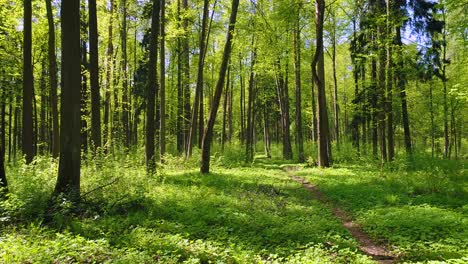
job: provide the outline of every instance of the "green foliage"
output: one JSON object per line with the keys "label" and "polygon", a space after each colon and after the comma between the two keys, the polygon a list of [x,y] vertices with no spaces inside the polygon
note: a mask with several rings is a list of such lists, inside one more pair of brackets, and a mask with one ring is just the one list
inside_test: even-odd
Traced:
{"label": "green foliage", "polygon": [[[291,182],[276,163],[257,156],[257,162],[246,168],[224,169],[220,165],[237,163],[233,150],[233,157],[227,156],[217,161],[212,174],[206,175],[199,174],[190,161],[184,164],[180,158],[167,156],[157,175],[147,176],[139,155],[119,153],[113,156],[101,154],[83,161],[82,178],[82,203],[74,208],[66,199],[56,198],[60,203],[51,212],[48,203],[54,182],[57,166],[56,162],[48,158],[39,158],[31,165],[20,165],[9,169],[12,180],[10,199],[2,202],[2,216],[14,215],[15,221],[3,221],[0,248],[0,258],[8,263],[38,262],[81,263],[139,263],[159,261],[165,263],[210,263],[214,262],[235,263],[362,263],[371,261],[358,252],[356,243],[329,211],[316,201],[312,200],[308,191]],[[48,217],[49,221],[46,226],[41,223]]]}

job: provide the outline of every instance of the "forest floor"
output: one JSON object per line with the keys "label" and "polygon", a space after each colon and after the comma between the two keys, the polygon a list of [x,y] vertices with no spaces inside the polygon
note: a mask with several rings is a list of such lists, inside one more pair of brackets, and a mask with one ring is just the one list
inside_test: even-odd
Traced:
{"label": "forest floor", "polygon": [[[187,164],[173,157],[157,174],[148,178],[139,158],[131,156],[116,158],[105,157],[84,162],[82,173],[83,204],[77,209],[64,199],[51,216],[45,209],[55,180],[56,162],[44,158],[29,166],[19,165],[10,167],[11,196],[1,203],[0,263],[277,263],[419,263],[468,263],[468,182],[463,163],[436,166],[431,173],[421,169],[395,168],[381,170],[378,166],[354,164],[336,166],[327,170],[258,157],[252,165],[246,167],[215,160],[211,175],[199,174],[195,163]],[[45,217],[52,220],[48,223],[44,222]]]}

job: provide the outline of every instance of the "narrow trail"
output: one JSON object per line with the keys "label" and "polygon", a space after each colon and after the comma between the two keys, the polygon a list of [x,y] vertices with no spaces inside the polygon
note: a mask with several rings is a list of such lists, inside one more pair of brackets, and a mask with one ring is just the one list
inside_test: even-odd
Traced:
{"label": "narrow trail", "polygon": [[348,230],[358,243],[361,251],[365,254],[381,264],[389,264],[397,262],[397,257],[382,245],[380,245],[361,229],[359,225],[354,222],[350,216],[346,212],[339,208],[332,206],[325,196],[316,186],[304,179],[294,174],[295,167],[289,167],[284,169],[287,172],[291,179],[299,183],[311,193],[315,199],[319,201],[324,205],[331,210],[335,217],[339,219],[344,227]]}

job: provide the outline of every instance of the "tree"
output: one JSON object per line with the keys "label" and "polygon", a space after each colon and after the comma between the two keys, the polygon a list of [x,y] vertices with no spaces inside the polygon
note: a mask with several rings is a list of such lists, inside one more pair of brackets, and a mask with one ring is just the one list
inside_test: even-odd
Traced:
{"label": "tree", "polygon": [[5,169],[5,164],[4,166],[5,160],[5,120],[6,98],[6,93],[5,89],[2,89],[0,96],[0,198],[3,198],[3,196],[7,191],[8,193],[8,186]]}
{"label": "tree", "polygon": [[60,145],[59,128],[58,103],[57,88],[58,90],[57,71],[57,67],[55,47],[55,28],[52,9],[51,0],[45,0],[46,4],[47,15],[48,25],[48,57],[49,69],[50,103],[52,118],[52,157],[57,158],[59,154]]}
{"label": "tree", "polygon": [[186,156],[187,158],[191,156],[192,147],[196,132],[198,126],[202,125],[197,123],[198,116],[203,114],[198,110],[202,108],[200,101],[204,100],[203,99],[203,93],[204,71],[203,73],[206,50],[206,31],[207,23],[209,12],[209,0],[204,0],[201,31],[199,41],[199,56],[197,74],[197,78],[195,92],[194,102],[192,108],[191,124],[188,135],[187,142],[187,149]]}
{"label": "tree", "polygon": [[331,163],[331,152],[329,140],[329,130],[328,117],[326,105],[325,78],[323,48],[323,28],[325,5],[325,0],[316,0],[315,4],[316,12],[316,18],[315,22],[316,26],[316,50],[313,61],[313,77],[315,84],[317,87],[317,99],[318,103],[317,107],[318,117],[318,156],[318,165],[321,167],[329,167]]}
{"label": "tree", "polygon": [[61,0],[61,23],[62,37],[61,41],[62,49],[62,63],[61,68],[63,84],[62,90],[61,101],[60,156],[57,182],[55,188],[55,194],[64,193],[74,200],[78,199],[80,194],[80,165],[81,161],[80,140],[81,119],[80,114],[80,49],[80,0]]}
{"label": "tree", "polygon": [[[165,76],[166,72],[165,61],[165,4],[166,6],[165,0],[161,0],[161,29],[160,36],[161,34],[160,53],[160,112],[161,117],[160,124],[160,151],[161,159],[162,161],[166,151],[166,97],[165,92],[166,94]],[[138,133],[135,130],[134,133]]]}
{"label": "tree", "polygon": [[160,22],[159,11],[160,13],[160,0],[153,0],[152,4],[150,42],[149,48],[148,75],[147,95],[146,110],[146,125],[145,140],[146,162],[147,170],[151,173],[155,171],[155,104],[158,87],[156,72],[158,36],[159,32]]}
{"label": "tree", "polygon": [[99,74],[98,40],[98,26],[97,21],[96,0],[88,0],[89,10],[89,35],[90,57],[90,78],[91,100],[91,138],[93,147],[97,148],[101,146],[101,128],[100,101]]}
{"label": "tree", "polygon": [[31,0],[24,0],[24,13],[23,32],[24,36],[23,53],[23,97],[22,126],[22,150],[26,159],[26,163],[31,163],[34,156],[33,135],[34,137],[33,128],[33,107],[32,105],[34,89],[33,80],[32,53],[32,9]]}
{"label": "tree", "polygon": [[122,121],[124,142],[124,146],[127,150],[130,145],[130,136],[129,113],[129,109],[130,105],[129,101],[128,82],[128,72],[127,67],[128,67],[127,44],[127,0],[122,0],[121,4],[122,12],[121,38],[121,60],[122,82]]}
{"label": "tree", "polygon": [[209,173],[210,159],[210,151],[213,134],[214,125],[217,113],[219,107],[220,101],[225,79],[227,69],[232,47],[233,32],[235,28],[236,21],[238,8],[239,4],[239,0],[232,0],[232,4],[226,41],[224,48],[223,54],[218,80],[216,85],[212,108],[211,109],[210,114],[205,131],[203,136],[202,149],[202,160],[200,169],[201,173]]}
{"label": "tree", "polygon": [[297,18],[295,22],[293,34],[294,58],[295,85],[296,99],[296,132],[298,151],[298,161],[302,163],[305,161],[303,143],[302,119],[301,81],[301,44],[300,33],[301,35],[300,26],[300,13],[301,5],[299,5],[297,9]]}
{"label": "tree", "polygon": [[106,150],[109,146],[111,137],[110,128],[109,130],[110,123],[111,93],[112,72],[114,63],[113,56],[114,51],[113,40],[113,27],[114,5],[114,1],[110,0],[109,5],[110,5],[109,12],[108,38],[107,54],[106,59],[106,89],[105,93],[104,116],[104,132],[105,141]]}

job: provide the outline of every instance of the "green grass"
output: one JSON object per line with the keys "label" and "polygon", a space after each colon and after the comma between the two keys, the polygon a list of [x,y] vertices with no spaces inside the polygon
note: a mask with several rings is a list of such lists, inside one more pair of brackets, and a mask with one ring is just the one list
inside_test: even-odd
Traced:
{"label": "green grass", "polygon": [[[210,175],[201,175],[191,162],[183,163],[178,158],[168,157],[168,165],[160,167],[157,175],[147,177],[141,160],[135,155],[122,155],[115,158],[103,156],[84,162],[82,173],[82,190],[84,202],[77,214],[67,201],[63,200],[52,215],[45,209],[55,180],[56,162],[46,158],[38,158],[34,166],[21,165],[9,168],[12,193],[9,200],[2,202],[2,233],[0,237],[0,263],[152,263],[158,261],[166,263],[373,263],[370,259],[358,252],[356,242],[324,206],[312,199],[310,194],[298,184],[290,181],[285,173],[279,169],[280,163],[263,162],[269,166],[226,168],[214,166]],[[45,216],[53,219],[49,224],[44,222]],[[96,190],[110,182],[114,184]],[[221,160],[213,163],[221,164]]]}
{"label": "green grass", "polygon": [[445,261],[451,263],[468,263],[468,176],[465,169],[466,161],[440,161],[416,156],[412,161],[399,160],[382,169],[374,162],[368,163],[364,161],[360,164],[337,165],[329,169],[308,168],[297,173],[317,185],[333,205],[344,208],[354,216],[361,225],[363,229],[373,236],[393,246],[393,251],[401,255],[402,261],[414,262],[421,261]]}

